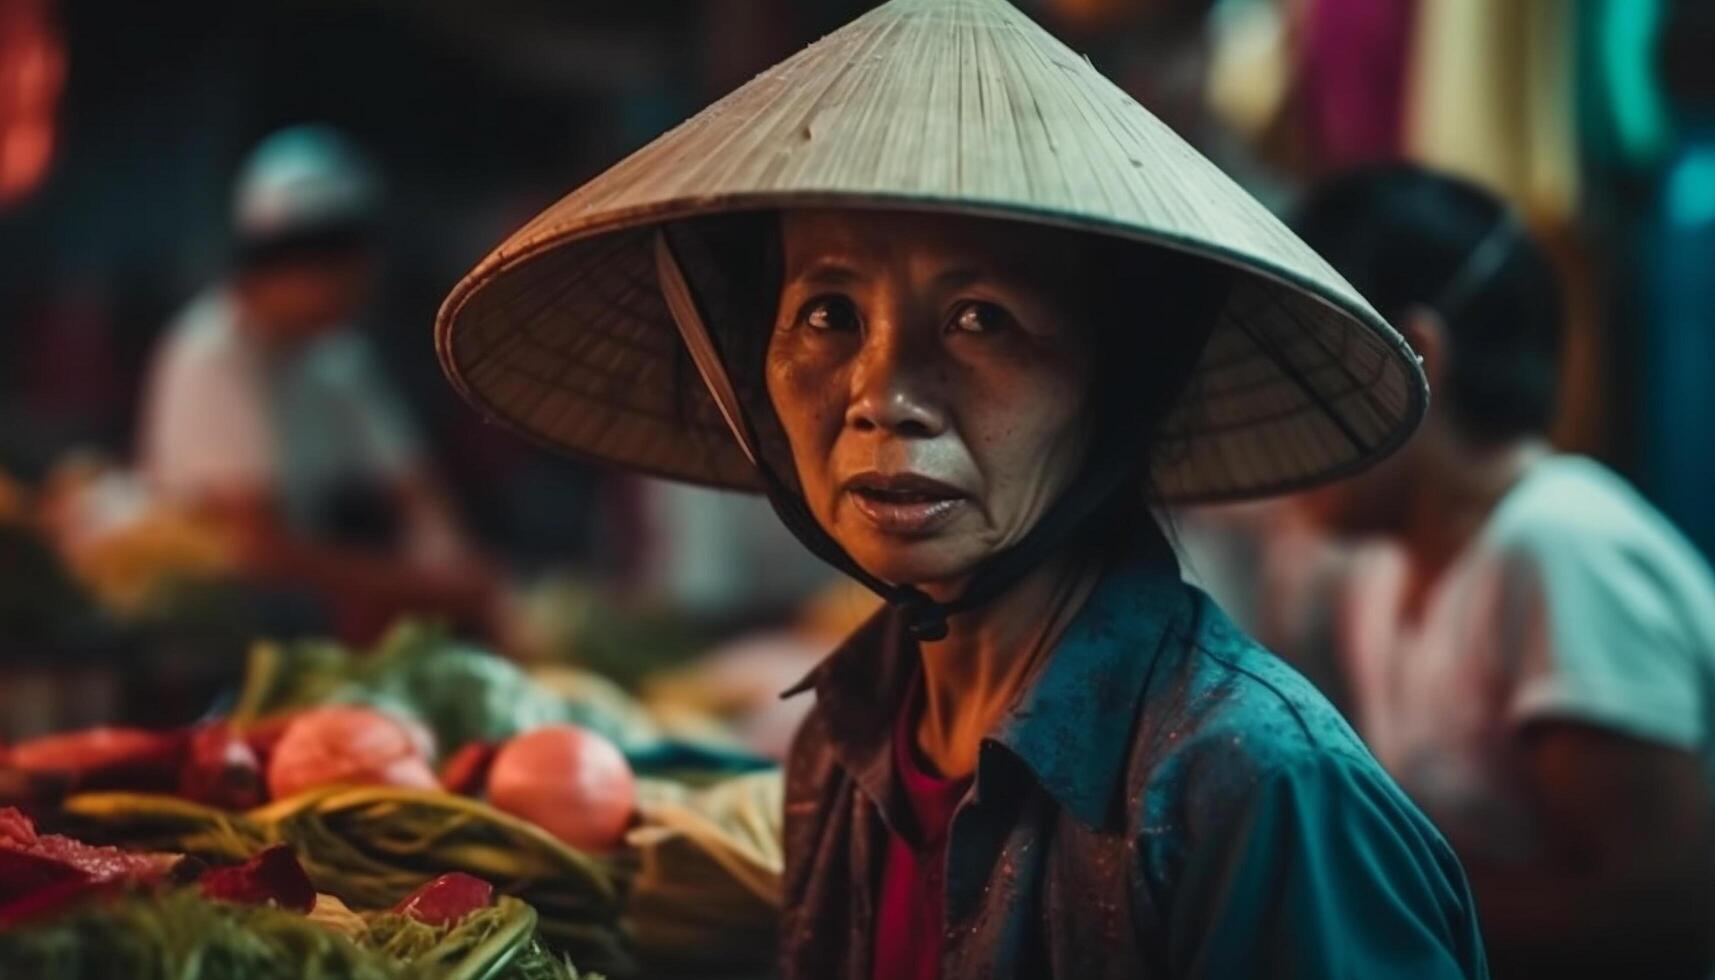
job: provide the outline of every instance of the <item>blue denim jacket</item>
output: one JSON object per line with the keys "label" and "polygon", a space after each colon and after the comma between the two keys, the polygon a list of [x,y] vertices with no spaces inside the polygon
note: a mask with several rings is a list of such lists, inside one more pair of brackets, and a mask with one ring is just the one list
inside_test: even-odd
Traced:
{"label": "blue denim jacket", "polygon": [[[1333,708],[1302,677],[1238,631],[1205,595],[1182,582],[1170,553],[1156,537],[1111,567],[1017,703],[981,746],[972,790],[955,814],[948,840],[942,975],[947,978],[1263,977],[1470,978],[1487,976],[1474,910],[1464,875],[1441,835],[1393,784]],[[786,793],[786,896],[781,965],[787,978],[870,978],[877,893],[889,829],[907,819],[891,768],[891,720],[919,666],[917,649],[886,611],[862,628],[794,690],[814,688],[818,701],[788,757]]]}

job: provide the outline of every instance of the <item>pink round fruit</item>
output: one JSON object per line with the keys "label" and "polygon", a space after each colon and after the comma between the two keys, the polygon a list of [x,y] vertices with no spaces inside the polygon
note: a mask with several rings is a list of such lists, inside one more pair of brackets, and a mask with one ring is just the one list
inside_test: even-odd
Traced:
{"label": "pink round fruit", "polygon": [[418,735],[410,726],[388,714],[362,707],[332,706],[305,710],[290,722],[275,745],[268,764],[267,781],[272,798],[281,799],[315,787],[332,784],[404,786],[418,788],[436,788],[439,784],[427,761]]}
{"label": "pink round fruit", "polygon": [[636,785],[630,767],[616,746],[601,736],[572,724],[556,724],[521,733],[502,746],[492,762],[487,783],[488,801],[499,809],[536,824],[573,847],[593,851],[609,850],[619,845],[631,821],[636,801]]}

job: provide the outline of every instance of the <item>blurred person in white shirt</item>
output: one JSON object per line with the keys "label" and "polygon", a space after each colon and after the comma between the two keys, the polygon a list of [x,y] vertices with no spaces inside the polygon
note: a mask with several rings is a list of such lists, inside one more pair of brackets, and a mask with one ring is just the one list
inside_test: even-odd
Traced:
{"label": "blurred person in white shirt", "polygon": [[140,431],[141,469],[155,491],[228,527],[248,575],[266,584],[300,588],[325,600],[347,638],[363,638],[403,611],[433,611],[484,626],[493,603],[492,575],[465,538],[430,467],[413,421],[368,338],[354,327],[375,282],[379,183],[371,166],[343,136],[325,126],[305,125],[272,134],[253,151],[238,178],[234,203],[235,258],[230,275],[195,298],[169,329],[153,356]]}
{"label": "blurred person in white shirt", "polygon": [[1384,765],[1448,835],[1471,878],[1497,976],[1709,976],[1715,904],[1715,577],[1687,540],[1617,475],[1590,459],[1556,453],[1544,437],[1555,405],[1564,302],[1553,267],[1515,215],[1478,188],[1404,164],[1359,171],[1313,192],[1296,229],[1393,322],[1422,357],[1434,397],[1427,421],[1405,450],[1367,474],[1305,498],[1311,517],[1338,535],[1386,542],[1365,549],[1347,575],[1335,653],[1354,722]]}

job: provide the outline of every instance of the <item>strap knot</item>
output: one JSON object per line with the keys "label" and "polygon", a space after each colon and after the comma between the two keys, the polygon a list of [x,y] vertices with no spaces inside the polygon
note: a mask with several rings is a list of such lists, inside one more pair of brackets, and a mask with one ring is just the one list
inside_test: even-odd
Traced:
{"label": "strap knot", "polygon": [[937,641],[946,637],[948,633],[947,619],[950,610],[917,588],[907,586],[898,590],[890,599],[899,611],[911,636],[919,642]]}

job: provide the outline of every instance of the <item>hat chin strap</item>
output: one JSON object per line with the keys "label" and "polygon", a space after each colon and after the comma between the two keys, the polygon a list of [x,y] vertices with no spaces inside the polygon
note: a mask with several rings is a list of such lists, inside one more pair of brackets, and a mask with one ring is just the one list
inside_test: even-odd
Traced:
{"label": "hat chin strap", "polygon": [[1080,533],[1124,485],[1130,472],[1125,453],[1101,453],[1018,544],[981,562],[958,597],[942,603],[912,585],[888,583],[864,570],[826,531],[814,517],[800,495],[790,490],[764,459],[756,433],[708,331],[694,293],[665,232],[657,230],[654,247],[659,285],[667,306],[701,376],[740,447],[761,478],[768,501],[787,528],[815,555],[855,579],[899,610],[911,635],[920,642],[946,638],[948,617],[983,606],[1004,593]]}

